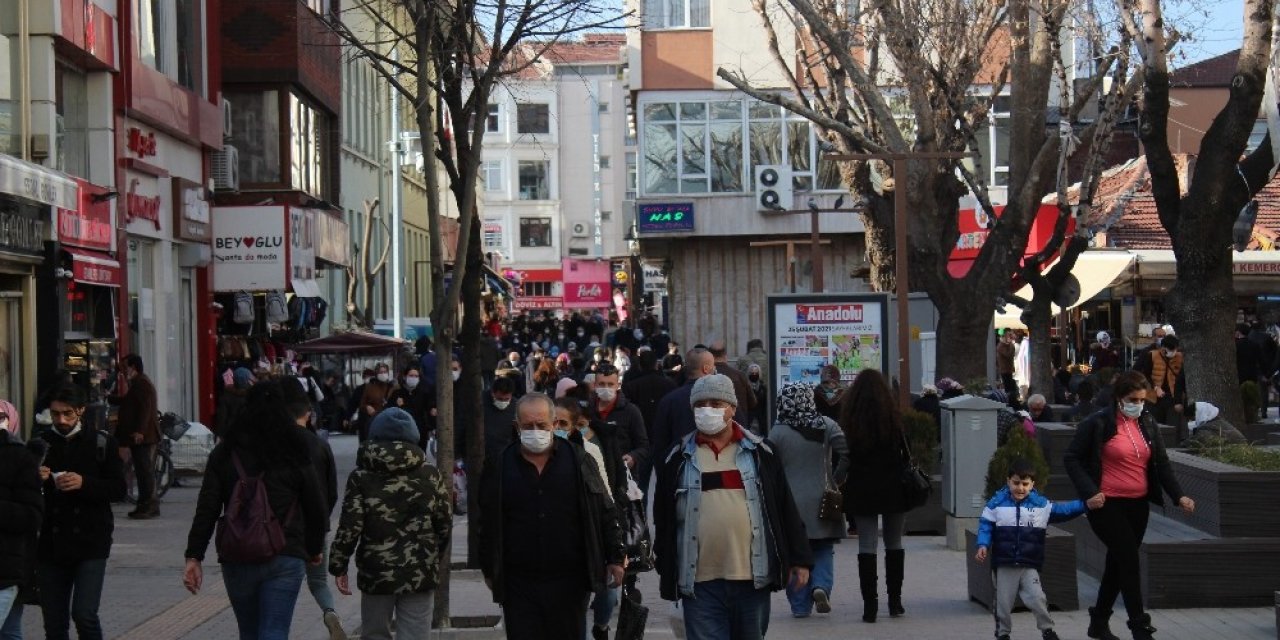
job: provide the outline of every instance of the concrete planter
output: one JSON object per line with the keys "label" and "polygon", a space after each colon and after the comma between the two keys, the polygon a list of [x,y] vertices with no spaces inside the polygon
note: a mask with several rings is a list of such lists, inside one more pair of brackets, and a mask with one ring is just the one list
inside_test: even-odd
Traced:
{"label": "concrete planter", "polygon": [[[1051,609],[1063,611],[1079,610],[1077,577],[1076,546],[1073,534],[1051,525],[1047,530],[1045,567],[1040,571],[1041,582]],[[976,530],[971,527],[966,530],[966,562],[968,591],[970,600],[981,604],[988,609],[992,609],[995,595],[990,563],[978,564],[973,557],[976,540]],[[1019,598],[1014,606],[1023,606]]]}

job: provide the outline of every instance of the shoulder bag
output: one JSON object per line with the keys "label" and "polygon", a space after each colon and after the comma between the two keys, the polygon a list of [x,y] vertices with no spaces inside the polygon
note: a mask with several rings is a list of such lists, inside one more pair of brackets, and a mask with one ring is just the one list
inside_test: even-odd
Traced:
{"label": "shoulder bag", "polygon": [[909,444],[904,433],[902,439],[903,468],[901,472],[901,482],[904,499],[908,510],[923,506],[927,501],[932,491],[932,483],[930,478],[919,466],[913,458]]}
{"label": "shoulder bag", "polygon": [[832,451],[829,441],[824,440],[824,458],[823,462],[824,472],[824,488],[819,505],[818,516],[820,520],[843,520],[843,496],[841,490],[833,482],[831,465]]}

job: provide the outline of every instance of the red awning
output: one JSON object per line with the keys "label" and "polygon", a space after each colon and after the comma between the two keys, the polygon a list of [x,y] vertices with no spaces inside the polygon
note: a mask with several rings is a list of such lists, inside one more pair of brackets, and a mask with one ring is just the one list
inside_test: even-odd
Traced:
{"label": "red awning", "polygon": [[84,284],[100,286],[119,287],[123,285],[123,276],[120,263],[109,255],[101,252],[64,246],[62,250],[72,258],[72,280]]}

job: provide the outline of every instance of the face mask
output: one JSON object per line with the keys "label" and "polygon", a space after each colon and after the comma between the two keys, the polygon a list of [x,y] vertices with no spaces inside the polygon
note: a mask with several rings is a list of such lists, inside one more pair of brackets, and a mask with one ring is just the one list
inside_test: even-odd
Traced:
{"label": "face mask", "polygon": [[633,332],[633,335],[636,340],[640,340],[643,339],[644,335],[643,331],[639,329],[635,329]]}
{"label": "face mask", "polygon": [[532,429],[532,430],[520,430],[520,441],[522,446],[528,451],[536,454],[544,452],[551,446],[554,435],[551,431]]}
{"label": "face mask", "polygon": [[556,437],[559,437],[564,439],[568,439],[569,435],[569,431],[562,429],[556,429],[554,432]]}
{"label": "face mask", "polygon": [[1164,350],[1163,352],[1166,358],[1173,358],[1176,353],[1175,351],[1171,350]]}
{"label": "face mask", "polygon": [[576,335],[579,337],[583,337],[585,335],[584,332],[584,331],[579,330]]}
{"label": "face mask", "polygon": [[592,356],[595,362],[599,362],[603,359],[602,355],[597,354],[597,355]]}
{"label": "face mask", "polygon": [[698,431],[706,435],[714,435],[724,430],[727,425],[724,420],[725,410],[721,408],[711,407],[694,407],[694,413],[695,421]]}
{"label": "face mask", "polygon": [[558,340],[563,340],[565,339],[565,335],[563,334],[558,334],[557,337]]}
{"label": "face mask", "polygon": [[461,373],[459,370],[452,370],[451,373],[452,380],[456,382],[460,379]]}
{"label": "face mask", "polygon": [[496,398],[493,402],[494,406],[499,410],[504,410],[510,405],[511,401],[509,400],[496,400]]}
{"label": "face mask", "polygon": [[1122,402],[1121,407],[1122,413],[1126,416],[1132,418],[1136,418],[1140,416],[1143,410],[1143,403],[1134,403]]}
{"label": "face mask", "polygon": [[596,394],[603,402],[611,402],[617,397],[617,389],[599,387],[594,390]]}
{"label": "face mask", "polygon": [[833,398],[838,390],[831,388],[827,387],[823,387],[822,391],[825,397],[829,399]]}
{"label": "face mask", "polygon": [[418,386],[420,379],[418,376],[410,376],[405,378],[405,387],[411,390],[415,389],[417,385]]}
{"label": "face mask", "polygon": [[386,383],[391,382],[392,378],[390,373],[380,373],[376,376],[379,381]]}

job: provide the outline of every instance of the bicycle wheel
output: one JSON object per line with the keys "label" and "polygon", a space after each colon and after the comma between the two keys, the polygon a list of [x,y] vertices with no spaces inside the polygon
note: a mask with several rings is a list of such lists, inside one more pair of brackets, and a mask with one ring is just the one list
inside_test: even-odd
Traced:
{"label": "bicycle wheel", "polygon": [[165,453],[159,453],[156,457],[155,463],[156,493],[157,499],[163,497],[173,482],[173,466],[170,457]]}

